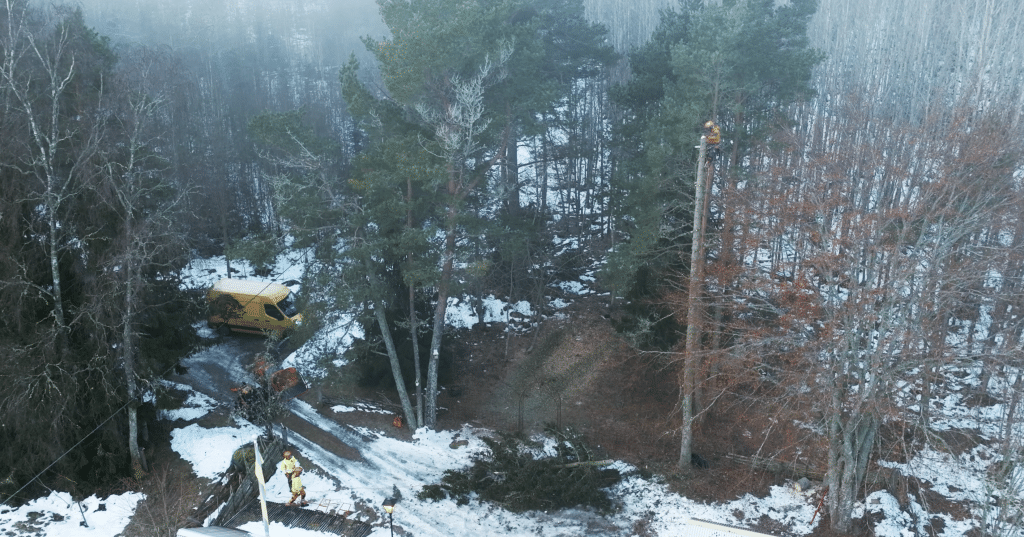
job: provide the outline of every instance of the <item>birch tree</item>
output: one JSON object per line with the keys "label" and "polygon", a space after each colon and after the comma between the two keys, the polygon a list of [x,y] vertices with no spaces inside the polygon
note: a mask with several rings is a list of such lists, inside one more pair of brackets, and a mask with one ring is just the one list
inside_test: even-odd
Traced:
{"label": "birch tree", "polygon": [[[84,26],[80,11],[53,16],[42,27],[36,27],[27,4],[6,0],[4,57],[0,75],[16,109],[24,120],[30,136],[23,160],[16,165],[19,172],[34,179],[38,185],[33,191],[46,223],[46,247],[48,252],[51,286],[46,292],[53,304],[52,312],[58,349],[67,342],[70,311],[66,311],[60,256],[61,250],[68,247],[70,224],[65,212],[85,186],[90,172],[89,161],[96,153],[101,142],[102,129],[94,128],[80,113],[83,107],[94,106],[103,98],[102,72],[90,72],[86,69],[96,58],[95,53],[110,54],[99,49],[87,51],[81,40],[96,39]],[[96,99],[93,103],[80,102],[86,99]]]}
{"label": "birch tree", "polygon": [[143,356],[142,335],[144,321],[151,306],[154,275],[172,273],[181,259],[185,244],[181,214],[185,198],[190,192],[187,186],[175,184],[166,171],[170,164],[160,155],[159,129],[163,124],[164,102],[159,71],[165,64],[162,57],[139,48],[124,59],[116,77],[111,78],[121,90],[109,108],[114,132],[110,134],[118,143],[108,145],[102,153],[97,192],[117,230],[102,264],[93,303],[98,312],[98,323],[106,326],[109,333],[107,344],[116,354],[115,359],[124,375],[128,408],[128,448],[133,469],[149,470],[147,460],[139,445],[138,403],[144,390],[139,381],[157,373],[152,365],[162,363],[150,356]]}
{"label": "birch tree", "polygon": [[[2,428],[4,454],[25,453],[17,474],[26,479],[77,445],[57,466],[63,476],[108,484],[132,462],[144,469],[134,404],[125,421],[118,410],[141,393],[136,380],[153,374],[155,356],[169,358],[169,349],[143,351],[162,329],[156,318],[168,319],[176,289],[169,276],[178,260],[166,251],[175,244],[168,239],[177,219],[160,219],[158,205],[167,200],[168,184],[153,180],[152,166],[142,164],[156,153],[153,130],[142,127],[155,112],[148,95],[130,92],[124,78],[115,84],[117,61],[106,40],[85,26],[80,11],[41,10],[6,1],[1,50],[5,53],[0,80],[5,106],[4,123],[18,126],[5,141],[12,149],[3,153],[1,173],[6,184],[3,217],[5,228],[19,230],[2,254],[4,293],[11,298],[13,322],[1,323],[6,360],[0,368],[0,376],[9,388],[0,400],[0,409],[7,417]],[[157,276],[156,263],[162,263],[163,285],[174,288],[158,312],[144,307],[156,301],[146,279]],[[168,346],[180,351],[190,340],[182,329]],[[113,416],[112,426],[92,435],[83,435]],[[129,442],[120,434],[119,425],[128,430]]]}
{"label": "birch tree", "polygon": [[[103,81],[114,60],[103,39],[85,27],[80,12],[60,9],[40,10],[13,0],[0,4],[0,91],[3,97],[3,123],[8,127],[1,173],[6,182],[4,217],[12,247],[3,251],[4,296],[11,299],[11,320],[3,323],[6,360],[0,374],[9,388],[0,401],[0,410],[6,415],[3,448],[23,452],[24,442],[47,438],[26,460],[22,473],[31,471],[58,451],[75,443],[76,423],[88,422],[111,402],[105,390],[92,391],[94,386],[105,386],[104,375],[108,370],[102,360],[93,360],[95,343],[77,333],[86,313],[80,285],[87,277],[86,254],[90,237],[86,222],[91,214],[84,210],[96,178],[92,162],[103,141],[103,130],[92,111],[105,102]],[[73,471],[75,462],[67,461]]]}

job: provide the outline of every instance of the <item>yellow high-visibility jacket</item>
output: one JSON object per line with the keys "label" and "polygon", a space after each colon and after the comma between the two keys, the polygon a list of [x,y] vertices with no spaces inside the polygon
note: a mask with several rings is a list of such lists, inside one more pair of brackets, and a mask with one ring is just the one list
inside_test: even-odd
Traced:
{"label": "yellow high-visibility jacket", "polygon": [[708,146],[709,145],[716,145],[720,143],[721,137],[720,129],[718,125],[714,124],[708,129],[708,133],[706,136]]}

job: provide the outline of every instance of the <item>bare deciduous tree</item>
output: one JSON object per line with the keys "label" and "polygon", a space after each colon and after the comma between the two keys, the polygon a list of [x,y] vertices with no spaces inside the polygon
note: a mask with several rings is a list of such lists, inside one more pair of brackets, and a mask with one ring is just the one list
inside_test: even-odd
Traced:
{"label": "bare deciduous tree", "polygon": [[[1016,140],[1011,123],[992,116],[977,118],[969,108],[932,115],[919,125],[898,127],[874,121],[854,97],[828,115],[813,117],[820,130],[810,132],[811,146],[795,148],[808,159],[771,159],[787,171],[767,171],[775,180],[760,184],[757,197],[738,189],[724,204],[735,212],[749,240],[743,257],[752,264],[742,278],[745,310],[734,315],[745,322],[743,340],[749,348],[788,357],[780,372],[824,397],[815,404],[823,416],[820,426],[827,439],[828,503],[832,526],[841,532],[850,530],[851,516],[879,442],[880,425],[900,420],[927,437],[927,409],[910,412],[907,396],[926,406],[933,377],[947,365],[968,364],[974,359],[964,327],[973,315],[1011,297],[1005,277],[1020,269],[1006,264],[1015,241],[1016,212],[1022,200],[1020,185],[1014,180],[1020,144],[991,145],[991,139]],[[768,332],[751,329],[759,325],[772,327]]]}
{"label": "bare deciduous tree", "polygon": [[[98,324],[107,326],[112,340],[107,344],[117,352],[116,359],[123,371],[128,400],[135,401],[142,396],[138,384],[140,355],[141,320],[146,313],[145,297],[150,278],[179,257],[185,245],[180,216],[189,189],[184,185],[175,184],[166,173],[168,162],[159,156],[159,131],[165,104],[157,73],[163,64],[163,57],[143,49],[136,49],[123,60],[116,82],[119,90],[108,109],[118,142],[102,152],[99,175],[102,179],[97,185],[98,197],[110,212],[118,230],[103,264],[107,267],[97,279],[97,292],[93,298]],[[128,444],[133,466],[148,471],[147,461],[139,446],[138,403],[128,405]]]}

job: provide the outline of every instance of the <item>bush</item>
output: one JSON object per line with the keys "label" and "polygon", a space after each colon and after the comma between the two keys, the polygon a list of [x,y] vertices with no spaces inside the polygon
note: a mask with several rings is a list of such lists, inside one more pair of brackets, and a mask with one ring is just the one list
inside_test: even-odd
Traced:
{"label": "bush", "polygon": [[555,457],[534,458],[535,447],[512,435],[502,434],[497,438],[484,438],[488,451],[475,457],[470,467],[456,471],[446,471],[439,484],[425,486],[417,496],[421,499],[437,500],[451,498],[461,505],[467,504],[474,492],[483,501],[489,501],[515,512],[558,509],[586,506],[605,512],[611,511],[612,505],[605,488],[619,481],[619,471],[612,469],[603,469],[593,464],[579,464],[593,461],[591,453],[580,435],[571,430],[563,432],[550,430],[557,440]]}

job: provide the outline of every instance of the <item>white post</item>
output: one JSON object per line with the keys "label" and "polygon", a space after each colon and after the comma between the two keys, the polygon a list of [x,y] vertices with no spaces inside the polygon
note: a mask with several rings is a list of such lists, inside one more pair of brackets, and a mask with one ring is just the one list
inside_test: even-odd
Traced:
{"label": "white post", "polygon": [[270,537],[269,528],[269,519],[267,507],[265,481],[262,468],[263,460],[258,445],[258,436],[254,436],[253,442],[255,457],[255,474],[257,478],[260,494],[261,507],[264,524],[265,533],[265,537]]}

